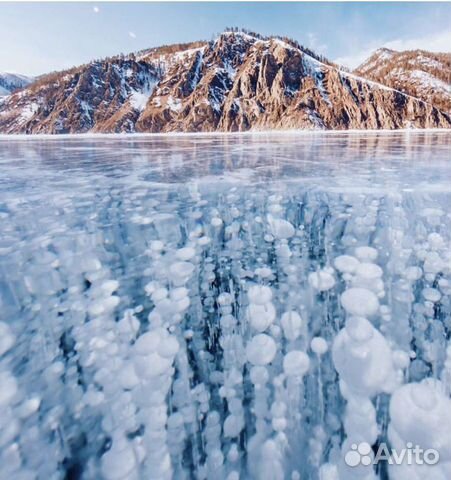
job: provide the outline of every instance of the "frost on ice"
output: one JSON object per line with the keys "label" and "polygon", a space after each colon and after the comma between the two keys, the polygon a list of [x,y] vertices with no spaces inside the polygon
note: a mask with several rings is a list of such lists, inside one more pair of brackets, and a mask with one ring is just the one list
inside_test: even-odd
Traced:
{"label": "frost on ice", "polygon": [[[451,219],[446,209],[450,195],[394,190],[328,188],[323,181],[315,185],[281,179],[259,183],[243,175],[216,182],[193,179],[176,183],[148,180],[148,165],[136,161],[131,172],[117,165],[110,171],[73,171],[69,188],[58,172],[49,171],[27,191],[3,190],[0,207],[3,234],[1,239],[0,404],[0,479],[56,479],[71,478],[117,480],[151,479],[382,479],[449,479],[451,470],[451,341]],[[400,450],[410,443],[439,451],[438,465],[346,465],[343,459],[354,443],[368,445],[369,455],[382,441]]]}

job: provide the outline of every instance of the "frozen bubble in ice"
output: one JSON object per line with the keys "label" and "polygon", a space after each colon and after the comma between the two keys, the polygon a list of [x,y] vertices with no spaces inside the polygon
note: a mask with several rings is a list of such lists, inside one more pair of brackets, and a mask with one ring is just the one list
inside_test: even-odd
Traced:
{"label": "frozen bubble in ice", "polygon": [[349,314],[363,317],[375,315],[378,311],[379,307],[379,301],[376,295],[368,289],[362,288],[350,288],[341,295],[341,303],[343,307],[347,312]]}
{"label": "frozen bubble in ice", "polygon": [[111,311],[118,305],[120,301],[119,297],[115,296],[108,296],[108,297],[96,301],[91,304],[89,308],[89,313],[94,316],[102,315],[107,313]]}
{"label": "frozen bubble in ice", "polygon": [[255,274],[261,277],[262,278],[267,278],[271,276],[272,275],[272,271],[270,268],[266,267],[261,267],[256,269],[255,270]]}
{"label": "frozen bubble in ice", "polygon": [[367,319],[360,317],[352,317],[347,320],[346,325],[337,335],[334,340],[332,351],[334,365],[339,374],[342,381],[357,394],[369,397],[379,393],[392,391],[397,385],[396,369],[393,363],[392,352],[386,339]]}
{"label": "frozen bubble in ice", "polygon": [[328,345],[325,339],[321,337],[314,337],[311,341],[311,348],[313,352],[320,356],[325,354],[328,350]]}
{"label": "frozen bubble in ice", "polygon": [[189,292],[187,288],[183,287],[179,287],[171,290],[170,295],[171,299],[177,302],[182,300],[187,297]]}
{"label": "frozen bubble in ice", "polygon": [[15,378],[9,373],[11,372],[4,370],[6,371],[0,371],[0,386],[1,384],[0,393],[0,406],[4,407],[8,406],[11,401],[17,393],[17,382]]}
{"label": "frozen bubble in ice", "polygon": [[114,292],[119,288],[119,282],[115,280],[110,280],[103,282],[101,286],[102,291],[109,295],[110,295]]}
{"label": "frozen bubble in ice", "polygon": [[163,357],[157,353],[151,353],[145,356],[139,355],[135,356],[134,361],[135,370],[138,376],[138,377],[147,379],[153,377],[161,375],[164,373],[168,372],[172,365],[172,358],[167,358]]}
{"label": "frozen bubble in ice", "polygon": [[233,297],[230,293],[224,292],[220,294],[217,299],[218,304],[222,306],[228,306],[232,305],[233,301]]}
{"label": "frozen bubble in ice", "polygon": [[339,271],[343,273],[354,273],[356,269],[360,263],[358,259],[353,256],[347,255],[342,255],[335,258],[334,263],[335,268]]}
{"label": "frozen bubble in ice", "polygon": [[150,243],[150,249],[154,252],[161,252],[164,248],[165,245],[164,244],[161,240],[155,240]]}
{"label": "frozen bubble in ice", "polygon": [[247,318],[252,327],[257,331],[262,332],[268,328],[274,321],[276,316],[276,312],[274,306],[271,302],[269,302],[262,305],[251,303],[247,308]]}
{"label": "frozen bubble in ice", "polygon": [[441,300],[441,294],[437,289],[433,288],[423,288],[422,293],[423,297],[428,301],[435,303]]}
{"label": "frozen bubble in ice", "polygon": [[15,343],[15,337],[10,328],[9,325],[3,322],[0,322],[0,357],[9,350],[10,350]]}
{"label": "frozen bubble in ice", "polygon": [[248,298],[251,303],[259,305],[263,305],[271,301],[272,297],[272,292],[270,287],[258,285],[254,285],[249,288],[248,293]]}
{"label": "frozen bubble in ice", "polygon": [[283,368],[285,375],[290,376],[296,377],[300,377],[304,376],[307,372],[310,366],[310,360],[307,354],[301,351],[297,350],[293,350],[286,354],[283,360]]}
{"label": "frozen bubble in ice", "polygon": [[284,334],[287,339],[291,341],[295,340],[300,336],[302,327],[302,320],[300,316],[297,312],[293,311],[288,311],[283,313],[281,319],[281,323]]}
{"label": "frozen bubble in ice", "polygon": [[141,335],[136,341],[134,345],[134,352],[139,355],[147,355],[152,352],[156,351],[159,344],[161,340],[161,333],[157,330],[147,332]]}
{"label": "frozen bubble in ice", "polygon": [[169,273],[173,281],[177,283],[181,281],[185,283],[192,274],[194,270],[194,266],[191,262],[179,261],[181,262],[176,262],[172,264],[169,268]]}
{"label": "frozen bubble in ice", "polygon": [[376,260],[378,256],[378,253],[376,249],[372,247],[366,246],[360,246],[362,247],[357,247],[355,250],[355,254],[358,259],[362,262],[372,262]]}
{"label": "frozen bubble in ice", "polygon": [[357,267],[355,272],[358,277],[367,280],[374,280],[382,277],[383,273],[382,268],[375,264],[368,262],[360,263]]}
{"label": "frozen bubble in ice", "polygon": [[151,298],[154,303],[160,302],[161,301],[166,298],[167,298],[168,294],[168,290],[164,287],[159,287],[161,288],[156,288],[151,295]]}
{"label": "frozen bubble in ice", "polygon": [[276,354],[277,349],[276,344],[273,338],[266,334],[257,334],[249,341],[246,347],[246,356],[248,361],[254,365],[258,365],[263,366],[271,363],[274,358]]}
{"label": "frozen bubble in ice", "polygon": [[170,358],[174,357],[177,353],[179,349],[179,344],[175,336],[167,334],[162,339],[158,346],[158,354],[165,358]]}
{"label": "frozen bubble in ice", "polygon": [[421,268],[416,266],[411,266],[406,269],[404,273],[404,277],[408,280],[413,281],[419,280],[422,276],[423,273]]}
{"label": "frozen bubble in ice", "polygon": [[176,252],[176,256],[179,260],[186,261],[191,260],[196,254],[196,252],[194,248],[190,247],[185,247],[178,249]]}
{"label": "frozen bubble in ice", "polygon": [[269,374],[267,368],[263,366],[253,366],[250,370],[250,376],[251,382],[255,385],[263,385],[267,382],[269,378]]}
{"label": "frozen bubble in ice", "polygon": [[222,226],[223,222],[221,218],[217,217],[213,217],[211,221],[211,225],[214,227],[218,228],[218,227]]}
{"label": "frozen bubble in ice", "polygon": [[229,415],[224,422],[224,427],[223,425],[224,433],[225,437],[232,438],[237,437],[241,432],[244,426],[243,416],[237,415]]}
{"label": "frozen bubble in ice", "polygon": [[295,229],[291,223],[285,220],[279,218],[275,218],[268,214],[268,221],[272,235],[278,239],[287,239],[292,237],[295,233]]}
{"label": "frozen bubble in ice", "polygon": [[327,269],[319,270],[315,272],[310,273],[308,277],[309,284],[315,289],[319,291],[326,291],[331,289],[335,284],[335,279],[332,273]]}
{"label": "frozen bubble in ice", "polygon": [[102,456],[101,463],[102,472],[105,479],[110,480],[126,480],[131,478],[137,462],[135,453],[132,447],[128,445],[121,445],[122,449],[115,448],[114,442],[112,448]]}

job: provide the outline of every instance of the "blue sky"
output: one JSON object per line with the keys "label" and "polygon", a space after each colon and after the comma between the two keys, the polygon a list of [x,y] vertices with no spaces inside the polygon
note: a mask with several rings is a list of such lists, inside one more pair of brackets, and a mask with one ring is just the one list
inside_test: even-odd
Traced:
{"label": "blue sky", "polygon": [[101,2],[95,3],[0,3],[0,70],[34,75],[65,68],[98,58],[119,53],[125,53],[163,44],[211,38],[227,26],[243,27],[265,34],[288,35],[331,59],[353,67],[382,45],[399,50],[419,48],[449,52],[451,43],[451,3],[418,2],[368,3],[363,2],[277,3],[238,2],[164,3]]}

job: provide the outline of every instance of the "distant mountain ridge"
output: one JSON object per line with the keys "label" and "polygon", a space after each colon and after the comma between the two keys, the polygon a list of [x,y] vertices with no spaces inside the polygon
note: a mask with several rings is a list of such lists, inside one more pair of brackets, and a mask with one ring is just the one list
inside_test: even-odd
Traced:
{"label": "distant mountain ridge", "polygon": [[234,30],[224,31],[212,42],[195,42],[149,49],[134,54],[103,59],[65,71],[42,76],[36,82],[24,89],[0,100],[0,133],[158,132],[200,132],[282,129],[343,129],[451,128],[450,116],[429,102],[341,69],[336,65],[293,41]]}
{"label": "distant mountain ridge", "polygon": [[0,72],[0,97],[9,95],[15,91],[24,87],[30,84],[35,80],[31,77],[19,74],[4,72]]}
{"label": "distant mountain ridge", "polygon": [[451,115],[451,53],[434,53],[422,50],[416,50],[399,52],[385,48],[381,48],[355,70],[356,74],[375,81],[382,82],[388,86],[402,91],[432,104]]}

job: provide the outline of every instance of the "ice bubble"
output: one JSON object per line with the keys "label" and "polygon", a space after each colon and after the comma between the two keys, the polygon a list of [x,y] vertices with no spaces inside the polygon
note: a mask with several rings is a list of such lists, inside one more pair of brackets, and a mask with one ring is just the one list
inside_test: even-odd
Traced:
{"label": "ice bubble", "polygon": [[166,372],[168,372],[172,365],[172,358],[165,358],[160,355],[156,353],[150,353],[149,355],[143,356],[135,356],[134,361],[135,370],[138,376],[138,377],[147,379],[161,375]]}
{"label": "ice bubble", "polygon": [[357,276],[365,280],[374,280],[382,277],[383,273],[382,268],[377,265],[373,263],[368,262],[366,263],[362,263],[358,265],[355,272]]}
{"label": "ice bubble", "polygon": [[433,288],[426,288],[422,290],[422,294],[425,299],[429,301],[435,303],[441,300],[441,294],[437,289]]}
{"label": "ice bubble", "polygon": [[194,270],[194,266],[191,262],[179,261],[181,262],[176,262],[172,264],[169,268],[169,273],[173,281],[177,283],[181,281],[185,283],[192,274]]}
{"label": "ice bubble", "polygon": [[341,295],[341,303],[343,307],[347,312],[349,314],[363,317],[375,315],[378,311],[379,307],[379,301],[376,295],[370,290],[363,288],[350,288]]}
{"label": "ice bubble", "polygon": [[196,254],[196,252],[194,248],[190,247],[184,247],[182,248],[177,250],[176,252],[176,256],[179,260],[186,261],[191,260]]}
{"label": "ice bubble", "polygon": [[164,245],[165,246],[163,242],[159,240],[155,240],[150,243],[150,249],[155,252],[160,252],[164,249]]}
{"label": "ice bubble", "polygon": [[358,259],[362,262],[372,262],[376,260],[378,256],[378,252],[375,248],[367,246],[360,246],[362,247],[357,247],[355,250],[355,254]]}
{"label": "ice bubble", "polygon": [[423,273],[421,268],[416,266],[411,266],[406,269],[404,273],[405,278],[411,281],[415,281],[420,279],[421,278]]}
{"label": "ice bubble", "polygon": [[16,394],[18,389],[16,379],[11,375],[9,371],[0,371],[0,386],[1,384],[0,393],[0,406],[5,407],[9,404]]}
{"label": "ice bubble", "polygon": [[393,364],[392,353],[387,341],[383,335],[371,325],[367,319],[359,317],[350,317],[347,322],[346,327],[342,329],[334,339],[332,351],[334,365],[339,374],[342,381],[357,394],[370,397],[378,393],[389,392],[396,387],[396,372]]}
{"label": "ice bubble", "polygon": [[0,357],[9,350],[10,350],[15,343],[15,337],[10,328],[9,325],[3,322],[0,322]]}
{"label": "ice bubble", "polygon": [[263,385],[267,382],[269,378],[269,374],[267,368],[263,366],[253,366],[250,370],[250,376],[251,382],[255,385]]}
{"label": "ice bubble", "polygon": [[326,291],[331,289],[335,284],[335,279],[332,273],[329,270],[325,269],[314,272],[310,273],[308,277],[309,284],[315,289],[319,291]]}
{"label": "ice bubble", "polygon": [[346,255],[342,255],[337,257],[334,261],[334,265],[336,269],[343,273],[354,273],[356,269],[360,263],[354,256]]}
{"label": "ice bubble", "polygon": [[232,305],[233,301],[233,297],[230,293],[224,292],[220,294],[217,299],[218,304],[222,306],[228,306]]}
{"label": "ice bubble", "polygon": [[165,358],[170,358],[174,357],[177,353],[179,349],[179,344],[175,336],[167,334],[161,341],[158,346],[158,354]]}
{"label": "ice bubble", "polygon": [[224,423],[224,433],[225,437],[232,438],[237,437],[241,432],[244,427],[244,421],[242,416],[238,415],[229,415],[226,419]]}
{"label": "ice bubble", "polygon": [[301,351],[297,350],[293,350],[288,353],[284,356],[283,363],[283,367],[285,375],[290,376],[296,377],[300,377],[304,376],[307,372],[310,366],[310,360],[307,354]]}
{"label": "ice bubble", "polygon": [[302,320],[299,314],[295,311],[288,311],[283,313],[281,319],[281,323],[284,334],[287,339],[291,341],[295,340],[300,336],[302,327]]}
{"label": "ice bubble", "polygon": [[251,303],[259,305],[263,305],[271,301],[272,297],[272,292],[270,287],[258,285],[254,285],[249,288],[248,293],[248,298]]}
{"label": "ice bubble", "polygon": [[110,295],[114,292],[119,288],[119,282],[115,280],[109,280],[102,283],[101,288],[106,294]]}
{"label": "ice bubble", "polygon": [[406,441],[425,449],[436,449],[440,456],[440,462],[451,460],[451,415],[451,399],[444,394],[442,382],[432,379],[426,379],[419,383],[409,383],[398,388],[392,395],[389,408],[391,421],[388,432],[390,440],[395,443],[395,447],[400,447]]}
{"label": "ice bubble", "polygon": [[156,351],[161,340],[161,333],[158,329],[153,331],[147,332],[141,335],[136,341],[134,345],[134,352],[139,355],[147,355],[152,352]]}
{"label": "ice bubble", "polygon": [[188,296],[189,292],[187,288],[183,287],[179,287],[171,290],[170,295],[171,299],[177,302],[182,300],[186,297]]}
{"label": "ice bubble", "polygon": [[328,350],[328,345],[325,339],[321,337],[314,337],[311,341],[311,348],[313,352],[320,356],[325,354]]}
{"label": "ice bubble", "polygon": [[214,227],[218,228],[218,227],[222,226],[223,222],[221,218],[217,217],[213,217],[211,221],[211,225]]}
{"label": "ice bubble", "polygon": [[276,238],[281,239],[287,239],[292,237],[295,233],[295,229],[291,223],[285,220],[279,218],[275,218],[268,214],[268,221],[272,235]]}
{"label": "ice bubble", "polygon": [[248,361],[254,365],[264,366],[272,362],[276,354],[277,348],[276,344],[273,338],[266,334],[257,334],[249,341],[246,347],[246,356]]}
{"label": "ice bubble", "polygon": [[119,297],[115,296],[109,296],[103,299],[99,300],[92,303],[89,308],[89,313],[94,316],[97,316],[105,314],[111,311],[118,305],[120,301]]}
{"label": "ice bubble", "polygon": [[137,463],[137,459],[132,447],[128,445],[123,445],[121,449],[115,447],[114,442],[112,448],[104,454],[101,460],[101,465],[103,476],[108,480],[124,480],[134,478],[132,475]]}
{"label": "ice bubble", "polygon": [[255,270],[255,274],[261,277],[262,278],[267,278],[271,276],[272,274],[272,270],[269,268],[265,267],[261,267],[256,269]]}
{"label": "ice bubble", "polygon": [[252,327],[256,330],[262,332],[268,328],[273,322],[275,320],[276,314],[275,308],[271,302],[261,305],[251,303],[247,308],[247,318]]}

